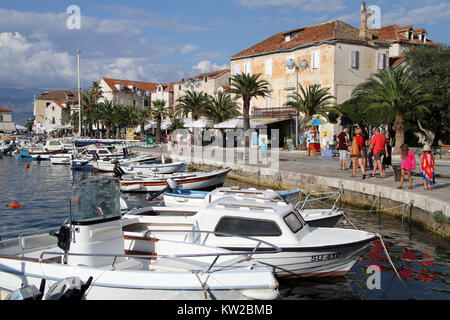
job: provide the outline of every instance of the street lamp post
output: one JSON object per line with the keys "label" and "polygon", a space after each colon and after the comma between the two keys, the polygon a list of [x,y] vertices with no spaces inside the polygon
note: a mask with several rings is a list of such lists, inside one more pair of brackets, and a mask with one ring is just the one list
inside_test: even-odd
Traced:
{"label": "street lamp post", "polygon": [[[299,82],[299,67],[293,58],[287,60],[286,65],[289,70],[291,70],[295,67],[296,77],[296,92],[298,96]],[[299,111],[300,110],[296,109],[295,131],[295,138],[296,136],[295,144],[297,151],[299,147],[298,142],[298,129],[299,115]],[[308,67],[308,63],[304,58],[300,63],[300,68],[305,71]]]}

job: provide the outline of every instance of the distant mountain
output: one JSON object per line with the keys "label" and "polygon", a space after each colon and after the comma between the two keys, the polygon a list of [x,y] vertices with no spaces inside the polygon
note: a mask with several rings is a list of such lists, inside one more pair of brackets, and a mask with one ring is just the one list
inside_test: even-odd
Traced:
{"label": "distant mountain", "polygon": [[33,102],[34,98],[39,96],[42,92],[49,91],[44,89],[22,89],[4,88],[0,88],[0,106],[11,110],[12,112],[13,121],[17,124],[25,126],[28,119],[33,117]]}

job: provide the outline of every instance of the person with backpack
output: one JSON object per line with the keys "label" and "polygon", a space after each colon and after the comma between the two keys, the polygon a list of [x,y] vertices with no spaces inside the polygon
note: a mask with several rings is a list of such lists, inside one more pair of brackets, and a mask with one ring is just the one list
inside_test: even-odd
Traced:
{"label": "person with backpack", "polygon": [[364,141],[363,132],[361,128],[357,128],[355,132],[356,136],[353,138],[351,146],[350,155],[353,165],[353,172],[352,177],[356,179],[356,172],[359,164],[363,174],[362,179],[366,179],[366,172],[364,164],[363,166],[364,145]]}

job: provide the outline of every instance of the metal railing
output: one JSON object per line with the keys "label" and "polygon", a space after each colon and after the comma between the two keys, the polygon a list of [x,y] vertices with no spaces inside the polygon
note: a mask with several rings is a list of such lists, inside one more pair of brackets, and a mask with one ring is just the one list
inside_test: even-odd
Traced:
{"label": "metal railing", "polygon": [[[210,271],[217,261],[220,256],[244,256],[244,258],[238,261],[248,261],[256,254],[270,254],[282,252],[282,249],[266,241],[246,236],[220,232],[196,230],[156,230],[153,232],[160,232],[191,233],[202,233],[218,235],[230,237],[236,237],[257,242],[256,246],[248,251],[237,251],[221,252],[181,254],[151,255],[116,254],[101,254],[97,253],[93,254],[85,253],[79,253],[57,252],[45,251],[40,254],[39,258],[39,262],[42,263],[46,255],[67,257],[71,256],[86,257],[110,257],[114,259],[111,265],[111,270],[114,270],[114,266],[118,258],[153,259],[151,260],[166,258],[188,258],[211,257],[216,257],[207,269],[206,273],[218,271],[216,270]],[[266,245],[270,248],[264,248],[264,250],[258,251],[258,250],[262,243]],[[201,246],[205,246],[207,236],[205,239],[201,245]]]}
{"label": "metal railing", "polygon": [[[334,203],[331,210],[333,211],[337,209],[337,205],[341,197],[341,192],[318,192],[316,193],[311,193],[305,194],[306,196],[305,200],[299,200],[295,205],[295,209],[301,211],[305,209],[307,203],[312,210],[312,202],[321,202],[328,199],[335,199]],[[301,208],[298,208],[300,204],[301,204]],[[305,192],[300,192],[303,193]]]}

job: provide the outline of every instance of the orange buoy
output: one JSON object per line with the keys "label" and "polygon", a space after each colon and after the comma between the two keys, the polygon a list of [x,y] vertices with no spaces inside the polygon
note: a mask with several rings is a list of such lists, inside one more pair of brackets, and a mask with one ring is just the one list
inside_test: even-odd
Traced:
{"label": "orange buoy", "polygon": [[30,164],[28,163],[24,165],[24,168],[28,169],[29,167],[30,169]]}
{"label": "orange buoy", "polygon": [[15,201],[7,205],[6,206],[6,207],[13,208],[14,210],[18,208],[25,207],[25,206]]}

